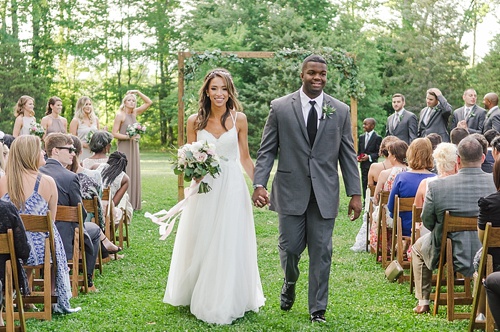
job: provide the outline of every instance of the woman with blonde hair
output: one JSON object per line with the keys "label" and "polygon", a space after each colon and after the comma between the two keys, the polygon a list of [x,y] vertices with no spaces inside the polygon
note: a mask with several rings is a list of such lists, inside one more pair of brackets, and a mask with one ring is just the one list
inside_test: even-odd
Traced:
{"label": "woman with blonde hair", "polygon": [[61,116],[62,108],[63,108],[62,101],[59,97],[53,95],[48,101],[46,108],[46,116],[42,117],[41,124],[45,131],[45,137],[49,134],[53,132],[67,133],[67,119]]}
{"label": "woman with blonde hair", "polygon": [[[9,159],[6,170],[6,175],[0,179],[0,197],[5,200],[11,201],[21,214],[46,215],[49,210],[54,223],[57,210],[58,193],[55,181],[50,177],[39,172],[39,167],[45,164],[44,152],[41,148],[41,142],[38,137],[31,135],[24,135],[15,139],[11,146]],[[70,285],[69,273],[67,267],[67,260],[60,234],[54,224],[53,228],[55,241],[57,269],[53,286],[57,295],[57,304],[54,309],[55,312],[68,313],[80,310],[80,308],[72,309],[69,302],[72,295]],[[32,232],[26,232],[31,249],[27,265],[39,265],[44,263],[45,238],[49,237],[47,233]]]}
{"label": "woman with blonde hair", "polygon": [[29,96],[25,95],[20,97],[14,109],[14,115],[16,118],[14,125],[13,132],[13,136],[17,137],[21,135],[30,135],[30,126],[36,122],[34,107],[34,99]]}
{"label": "woman with blonde hair", "polygon": [[93,108],[91,98],[84,96],[78,99],[75,109],[75,113],[74,117],[70,123],[70,134],[77,136],[81,140],[82,144],[82,160],[91,156],[92,154],[89,148],[90,136],[91,136],[90,132],[96,132],[100,127],[98,118]]}
{"label": "woman with blonde hair", "polygon": [[[112,132],[113,136],[118,140],[117,145],[117,150],[125,154],[128,161],[126,173],[129,177],[131,182],[128,191],[133,209],[137,210],[141,209],[141,179],[140,171],[139,134],[131,137],[127,133],[127,128],[131,125],[138,122],[136,117],[144,112],[152,105],[152,101],[148,97],[138,90],[128,90],[124,98],[114,121]],[[143,104],[137,108],[137,101],[136,94],[142,99]]]}

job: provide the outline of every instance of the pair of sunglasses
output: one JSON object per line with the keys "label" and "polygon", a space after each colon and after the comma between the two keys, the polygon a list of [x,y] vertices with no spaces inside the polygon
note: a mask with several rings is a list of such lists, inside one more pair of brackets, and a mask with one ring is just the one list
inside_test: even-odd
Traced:
{"label": "pair of sunglasses", "polygon": [[73,147],[55,147],[58,149],[63,149],[67,150],[71,153],[75,153],[76,154],[77,149]]}

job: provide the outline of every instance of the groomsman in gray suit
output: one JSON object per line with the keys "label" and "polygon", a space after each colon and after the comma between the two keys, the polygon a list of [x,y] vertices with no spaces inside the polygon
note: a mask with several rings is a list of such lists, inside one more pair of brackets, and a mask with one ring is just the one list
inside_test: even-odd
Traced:
{"label": "groomsman in gray suit", "polygon": [[470,88],[463,93],[463,98],[465,105],[455,110],[453,114],[450,130],[452,130],[457,127],[467,129],[469,133],[483,133],[483,128],[486,116],[486,111],[482,108],[476,105],[477,98],[477,94],[475,90]]}
{"label": "groomsman in gray suit", "polygon": [[405,110],[405,97],[401,94],[397,93],[392,96],[392,106],[395,112],[388,117],[386,127],[386,136],[390,135],[395,136],[404,141],[409,145],[413,140],[417,138],[417,125],[418,121],[416,115],[409,111]]}
{"label": "groomsman in gray suit", "polygon": [[486,114],[486,119],[485,119],[483,131],[485,132],[490,129],[494,129],[500,132],[500,110],[498,106],[498,94],[491,92],[484,96],[483,103],[488,111]]}
{"label": "groomsman in gray suit", "polygon": [[[496,191],[492,176],[481,170],[481,165],[485,158],[482,146],[476,138],[468,136],[459,143],[457,162],[458,173],[428,183],[428,189],[422,211],[422,220],[425,227],[432,232],[422,236],[417,240],[412,248],[412,261],[415,278],[415,295],[419,302],[417,306],[412,310],[419,315],[430,311],[429,303],[431,291],[432,271],[438,267],[441,245],[445,245],[441,241],[445,211],[449,211],[451,215],[460,216],[477,216],[479,212],[478,203],[479,198],[486,196]],[[474,274],[473,261],[474,255],[481,246],[476,231],[452,233],[449,237],[453,244],[453,261],[455,270],[469,277]]]}
{"label": "groomsman in gray suit", "polygon": [[332,244],[332,233],[339,206],[339,189],[338,163],[340,166],[347,195],[351,197],[348,208],[348,213],[351,220],[358,219],[362,208],[361,199],[360,179],[352,136],[349,106],[323,92],[327,79],[327,63],[320,55],[310,55],[303,61],[301,74],[302,86],[298,91],[272,101],[269,115],[266,123],[257,157],[253,181],[254,191],[252,198],[255,206],[262,207],[269,203],[269,199],[266,188],[275,159],[278,157],[277,171],[274,177],[270,199],[270,209],[277,212],[279,217],[279,251],[281,264],[284,274],[280,305],[282,310],[291,310],[295,300],[295,285],[299,277],[299,269],[298,264],[301,255],[307,244],[309,256],[309,283],[308,298],[310,318],[311,322],[326,322],[325,316],[328,300],[328,285],[331,266]]}
{"label": "groomsman in gray suit", "polygon": [[438,88],[432,88],[427,91],[426,99],[427,107],[423,108],[420,113],[420,117],[418,125],[418,137],[426,137],[428,134],[435,133],[441,136],[443,142],[448,142],[450,141],[448,129],[447,130],[449,117],[451,114],[452,110],[451,106]]}

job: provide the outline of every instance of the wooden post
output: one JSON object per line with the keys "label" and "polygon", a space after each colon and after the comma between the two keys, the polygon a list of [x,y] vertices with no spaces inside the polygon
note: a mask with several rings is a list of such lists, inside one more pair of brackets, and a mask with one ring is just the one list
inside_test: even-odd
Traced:
{"label": "wooden post", "polygon": [[357,153],[358,146],[358,142],[357,125],[357,101],[358,100],[353,97],[351,97],[351,124],[353,139],[354,143],[354,147]]}
{"label": "wooden post", "polygon": [[[184,52],[179,52],[178,55],[178,147],[181,147],[184,143],[184,116],[185,112],[184,95],[184,64],[185,56]],[[181,175],[178,175],[178,201],[184,199],[184,181],[182,173]]]}

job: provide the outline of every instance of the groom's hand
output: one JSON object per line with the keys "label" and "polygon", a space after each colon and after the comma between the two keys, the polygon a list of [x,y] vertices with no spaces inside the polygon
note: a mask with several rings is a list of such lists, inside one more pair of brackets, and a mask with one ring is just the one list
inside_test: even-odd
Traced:
{"label": "groom's hand", "polygon": [[361,195],[353,195],[350,200],[348,210],[348,214],[351,221],[356,220],[360,215],[362,210]]}
{"label": "groom's hand", "polygon": [[254,206],[259,207],[263,207],[269,204],[269,199],[267,191],[264,187],[256,187],[254,191],[252,196],[252,200],[254,204]]}

